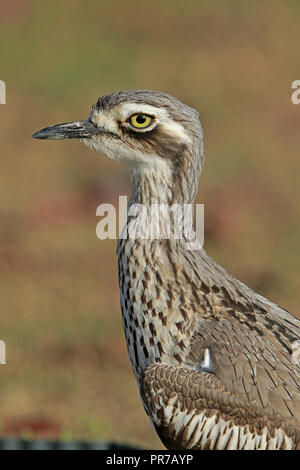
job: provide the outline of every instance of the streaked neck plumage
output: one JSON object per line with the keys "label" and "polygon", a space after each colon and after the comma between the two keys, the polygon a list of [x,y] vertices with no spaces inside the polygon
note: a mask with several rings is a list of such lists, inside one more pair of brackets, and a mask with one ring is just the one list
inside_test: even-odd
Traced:
{"label": "streaked neck plumage", "polygon": [[[178,364],[185,360],[182,354],[184,330],[190,331],[194,320],[186,317],[184,326],[181,331],[169,325],[181,325],[183,312],[179,311],[168,312],[162,307],[172,300],[172,294],[168,287],[171,280],[176,283],[176,273],[167,268],[167,254],[172,259],[172,250],[177,253],[181,252],[182,240],[164,239],[160,238],[165,229],[163,211],[160,213],[158,225],[148,211],[146,219],[141,216],[142,207],[148,209],[154,205],[171,207],[177,205],[181,207],[185,204],[193,203],[197,188],[199,174],[193,165],[183,164],[181,171],[157,159],[157,163],[150,167],[144,164],[136,165],[131,168],[132,193],[128,207],[127,229],[131,233],[137,234],[137,239],[119,239],[118,246],[119,280],[123,321],[127,344],[134,372],[137,378],[146,365],[158,361]],[[156,239],[144,238],[140,234],[146,229],[153,228],[154,224],[159,226]],[[170,232],[173,236],[177,215],[175,210],[169,219],[170,225]],[[164,277],[166,282],[165,291],[161,293],[159,284]],[[166,243],[173,247],[171,251],[164,248]],[[182,162],[187,162],[186,156],[182,156]],[[193,226],[193,215],[189,224]],[[180,296],[176,302],[180,303]]]}
{"label": "streaked neck plumage", "polygon": [[166,203],[170,204],[177,203],[182,204],[193,203],[195,197],[197,193],[200,170],[194,163],[194,157],[188,148],[185,148],[180,155],[176,155],[176,161],[167,158],[163,159],[162,157],[154,155],[151,164],[147,163],[136,163],[130,166],[131,174],[131,182],[132,188],[131,203],[147,204],[160,203]]}

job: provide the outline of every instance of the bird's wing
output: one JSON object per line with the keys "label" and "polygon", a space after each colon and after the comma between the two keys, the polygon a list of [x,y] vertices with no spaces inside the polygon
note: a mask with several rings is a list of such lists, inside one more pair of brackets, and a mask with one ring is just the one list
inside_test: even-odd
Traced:
{"label": "bird's wing", "polygon": [[279,318],[275,316],[273,327],[268,329],[263,321],[266,317],[256,319],[237,314],[236,319],[231,311],[227,315],[223,313],[221,317],[208,319],[198,318],[197,325],[191,341],[189,351],[182,366],[154,364],[145,371],[141,379],[140,388],[145,408],[152,420],[161,439],[169,449],[259,449],[294,448],[300,447],[300,367],[292,347],[295,336],[286,331]]}
{"label": "bird's wing", "polygon": [[268,331],[261,335],[247,325],[244,325],[237,321],[219,320],[221,321],[210,320],[206,321],[200,321],[191,344],[191,349],[186,361],[190,366],[194,365],[201,371],[204,350],[209,354],[209,371],[216,376],[225,387],[246,402],[270,416],[280,415],[286,422],[300,429],[300,366],[293,359],[293,352],[286,348],[274,337],[272,332]]}
{"label": "bird's wing", "polygon": [[158,434],[162,441],[168,449],[191,449],[195,450],[204,449],[291,449],[299,447],[300,433],[277,416],[269,416],[260,409],[245,401],[232,390],[228,389],[215,374],[200,372],[179,366],[174,366],[158,363],[154,363],[145,370],[140,380],[140,390],[145,409],[155,427]]}
{"label": "bird's wing", "polygon": [[[187,363],[196,368],[203,363],[203,355],[205,351],[215,375],[231,391],[264,412],[272,415],[276,412],[284,419],[300,428],[300,321],[294,316],[258,294],[230,275],[204,252],[198,253],[183,253],[186,259],[185,268],[187,278],[199,297],[196,308],[193,308],[193,315],[197,323],[194,331],[189,354],[186,358]],[[197,264],[193,270],[193,255]],[[214,276],[209,273],[213,269]],[[188,300],[185,305],[188,309]]]}

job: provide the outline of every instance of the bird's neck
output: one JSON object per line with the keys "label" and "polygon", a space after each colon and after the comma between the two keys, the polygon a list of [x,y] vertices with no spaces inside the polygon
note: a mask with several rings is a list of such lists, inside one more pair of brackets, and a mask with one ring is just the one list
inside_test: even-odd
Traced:
{"label": "bird's neck", "polygon": [[129,202],[129,206],[133,204],[142,204],[148,206],[152,204],[170,204],[173,198],[172,178],[166,168],[158,172],[156,168],[154,169],[141,166],[131,170],[131,178],[132,194]]}
{"label": "bird's neck", "polygon": [[131,177],[132,193],[129,204],[142,204],[146,205],[157,204],[167,204],[171,205],[175,203],[180,204],[192,204],[197,193],[198,181],[199,177],[192,168],[183,168],[179,171],[166,163],[163,165],[154,165],[150,167],[146,165],[141,165],[131,168]]}
{"label": "bird's neck", "polygon": [[175,178],[173,173],[166,168],[160,168],[159,172],[157,168],[140,167],[132,169],[131,175],[132,193],[129,203],[127,213],[127,220],[123,232],[122,239],[127,238],[133,240],[143,240],[143,244],[156,240],[166,239],[178,241],[189,241],[195,238],[194,229],[194,207],[193,202],[197,187],[196,183],[188,185],[185,174],[180,175],[181,180]]}
{"label": "bird's neck", "polygon": [[[128,214],[126,223],[118,243],[118,259],[119,281],[124,329],[134,372],[137,378],[147,365],[157,361],[167,361],[172,364],[179,364],[184,360],[179,344],[182,344],[183,331],[173,331],[170,327],[167,318],[172,312],[167,313],[165,306],[173,294],[165,287],[172,285],[176,281],[177,271],[172,269],[173,263],[172,256],[181,256],[184,232],[176,231],[182,215],[181,209],[184,204],[188,205],[193,198],[190,194],[188,199],[178,198],[178,190],[170,173],[163,171],[152,172],[147,169],[139,169],[143,171],[133,170],[131,175],[132,187],[132,193],[128,207]],[[193,212],[190,212],[184,226],[193,226]],[[185,327],[189,332],[193,318],[186,318]],[[174,312],[175,317],[179,315],[178,324],[182,323],[181,313]],[[155,211],[156,206],[160,211]]]}

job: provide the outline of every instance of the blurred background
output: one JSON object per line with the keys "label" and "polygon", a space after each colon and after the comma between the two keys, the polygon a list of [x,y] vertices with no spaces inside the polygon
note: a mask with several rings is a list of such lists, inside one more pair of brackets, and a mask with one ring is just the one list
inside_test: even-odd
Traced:
{"label": "blurred background", "polygon": [[206,162],[199,187],[198,202],[205,204],[205,245],[208,252],[236,276],[256,290],[296,314],[300,311],[299,238],[300,107],[291,103],[291,83],[299,78],[300,3],[295,0],[246,1],[153,0],[149,2],[88,0],[40,1],[0,0],[0,79],[7,83],[7,104],[0,106],[0,156],[0,338],[7,343],[7,365],[0,366],[0,434],[53,439],[114,440],[152,449],[162,449],[143,410],[129,362],[122,329],[117,281],[116,241],[96,239],[96,207],[103,202],[117,203],[118,196],[130,193],[127,168],[95,153],[74,141],[60,143],[33,141],[32,133],[50,124],[87,118],[92,104],[103,94],[121,89],[147,88],[169,92],[199,110],[205,134]]}

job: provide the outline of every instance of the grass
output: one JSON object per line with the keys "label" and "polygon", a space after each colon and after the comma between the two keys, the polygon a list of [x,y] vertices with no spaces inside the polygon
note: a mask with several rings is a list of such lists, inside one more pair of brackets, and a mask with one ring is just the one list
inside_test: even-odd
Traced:
{"label": "grass", "polygon": [[59,438],[106,439],[125,441],[151,448],[162,448],[144,413],[130,367],[122,331],[117,284],[115,242],[96,239],[96,206],[102,202],[116,202],[119,194],[129,193],[128,172],[126,168],[84,148],[77,143],[37,142],[30,139],[33,132],[52,123],[85,118],[99,95],[116,89],[147,88],[169,91],[199,109],[205,133],[206,162],[199,187],[198,202],[205,202],[206,250],[243,281],[295,313],[299,312],[300,298],[298,263],[300,225],[299,220],[299,141],[300,107],[290,104],[291,82],[298,78],[299,4],[294,1],[208,2],[153,1],[150,5],[135,1],[106,3],[92,0],[87,5],[76,0],[45,2],[1,2],[0,37],[1,77],[7,84],[7,104],[0,106],[1,137],[0,208],[0,287],[1,294],[0,337],[7,343],[7,365],[1,367],[0,381],[1,399],[0,407],[1,433]]}

